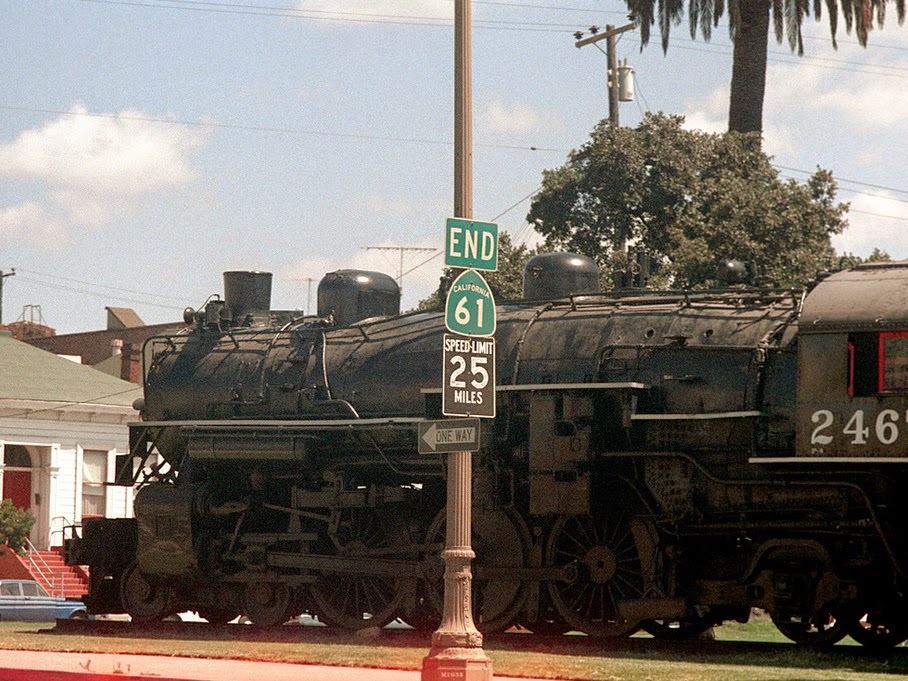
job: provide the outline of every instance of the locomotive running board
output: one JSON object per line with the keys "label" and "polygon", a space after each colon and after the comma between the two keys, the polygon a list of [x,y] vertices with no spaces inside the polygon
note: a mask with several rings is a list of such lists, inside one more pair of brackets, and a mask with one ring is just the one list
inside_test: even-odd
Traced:
{"label": "locomotive running board", "polygon": [[682,598],[655,598],[651,599],[632,599],[618,602],[618,609],[619,619],[637,622],[652,619],[667,619],[682,618],[688,615],[687,600]]}
{"label": "locomotive running board", "polygon": [[270,567],[308,569],[326,572],[339,572],[347,574],[393,577],[406,577],[417,578],[422,576],[422,571],[419,564],[413,561],[355,557],[330,556],[281,552],[268,552],[266,560],[266,564]]}

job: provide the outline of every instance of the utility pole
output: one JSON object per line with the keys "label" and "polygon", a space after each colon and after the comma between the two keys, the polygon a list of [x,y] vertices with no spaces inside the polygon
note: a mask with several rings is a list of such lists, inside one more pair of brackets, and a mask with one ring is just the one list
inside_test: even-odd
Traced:
{"label": "utility pole", "polygon": [[620,79],[633,71],[625,64],[619,69],[616,52],[617,46],[616,37],[624,32],[636,29],[636,21],[618,28],[610,24],[606,25],[605,33],[598,34],[598,27],[589,27],[593,35],[587,38],[582,38],[582,31],[574,34],[576,39],[575,46],[579,48],[589,44],[597,43],[603,39],[607,41],[608,94],[609,108],[609,122],[614,127],[619,127],[619,101],[630,101],[633,97],[621,99],[620,94]]}
{"label": "utility pole", "polygon": [[403,261],[405,252],[434,252],[439,250],[435,248],[421,247],[395,246],[368,246],[363,250],[394,251],[399,251],[399,264],[397,281],[401,292],[403,291],[402,281],[403,275]]}
{"label": "utility pole", "polygon": [[3,284],[5,277],[15,276],[15,269],[11,268],[9,272],[4,272],[0,269],[0,324],[2,324],[2,314],[3,292]]}

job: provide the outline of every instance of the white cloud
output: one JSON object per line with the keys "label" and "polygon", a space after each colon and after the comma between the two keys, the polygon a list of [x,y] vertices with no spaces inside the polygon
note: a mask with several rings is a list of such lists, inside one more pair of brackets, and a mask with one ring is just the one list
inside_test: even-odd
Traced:
{"label": "white cloud", "polygon": [[860,48],[851,37],[840,35],[839,50],[829,48],[828,37],[818,45],[811,45],[805,57],[771,63],[767,71],[767,86],[766,107],[789,113],[794,111],[818,115],[833,115],[865,132],[869,129],[887,129],[894,125],[905,126],[904,112],[908,106],[908,89],[902,87],[905,62],[902,56],[870,41],[867,48]]}
{"label": "white cloud", "polygon": [[685,101],[684,106],[686,111],[684,127],[691,130],[699,130],[709,133],[719,133],[727,131],[728,111],[728,86],[722,86],[715,89],[705,97]]}
{"label": "white cloud", "polygon": [[545,131],[551,132],[562,127],[558,115],[554,112],[535,109],[519,103],[507,105],[495,97],[477,118],[478,125],[483,132],[490,133],[503,133],[508,134]]}
{"label": "white cloud", "polygon": [[151,193],[176,187],[190,182],[196,175],[189,162],[189,153],[205,142],[205,134],[176,123],[160,123],[137,111],[124,111],[117,115],[90,114],[83,105],[74,105],[69,112],[39,128],[24,131],[13,141],[0,144],[0,176],[12,181],[28,181],[42,187],[44,194],[39,201],[22,199],[19,204],[0,206],[0,234],[42,242],[51,234],[64,237],[67,228],[95,229],[118,216],[131,212],[139,198]]}
{"label": "white cloud", "polygon": [[0,206],[0,236],[10,240],[32,240],[51,244],[62,242],[65,238],[65,228],[59,217],[48,212],[42,204],[32,201],[24,201],[18,204],[4,208]]}
{"label": "white cloud", "polygon": [[908,205],[904,200],[880,195],[856,194],[850,201],[850,211],[848,215],[849,226],[843,233],[832,238],[833,245],[838,252],[847,252],[866,258],[875,247],[885,251],[894,259],[908,259],[908,244],[905,239],[905,233],[908,228]]}

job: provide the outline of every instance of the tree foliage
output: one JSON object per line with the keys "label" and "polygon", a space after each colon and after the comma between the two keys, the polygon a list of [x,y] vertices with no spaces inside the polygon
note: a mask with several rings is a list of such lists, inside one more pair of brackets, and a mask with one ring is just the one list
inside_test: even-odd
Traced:
{"label": "tree foliage", "polygon": [[760,147],[758,135],[737,133],[711,134],[683,129],[683,117],[649,113],[637,128],[616,128],[603,121],[594,129],[588,142],[570,155],[565,166],[543,172],[543,188],[534,198],[527,220],[546,238],[547,247],[582,253],[596,259],[607,275],[625,269],[625,242],[650,254],[652,261],[652,284],[689,288],[716,285],[716,264],[723,259],[749,260],[761,284],[780,286],[802,286],[835,263],[829,236],[845,229],[847,205],[835,202],[836,184],[830,172],[819,168],[804,184],[781,179]]}
{"label": "tree foliage", "polygon": [[[853,30],[860,44],[866,47],[869,34],[875,26],[883,27],[889,3],[895,6],[898,23],[903,23],[906,13],[906,0],[854,0],[838,3],[834,0],[808,2],[803,0],[759,0],[771,17],[773,34],[779,44],[786,40],[793,51],[797,50],[799,55],[803,54],[803,40],[801,30],[804,19],[813,15],[817,22],[821,20],[825,3],[833,45],[835,46],[840,12],[845,23],[846,32],[850,34]],[[667,52],[672,25],[680,25],[685,15],[683,0],[625,0],[628,10],[636,17],[643,45],[649,41],[651,27],[658,24],[663,50]],[[691,39],[695,39],[698,31],[707,42],[727,8],[729,16],[729,32],[732,39],[741,31],[742,3],[755,3],[755,0],[730,0],[726,3],[709,0],[688,0],[686,11]]]}
{"label": "tree foliage", "polygon": [[[841,4],[834,0],[813,0],[738,0],[687,0],[687,15],[691,38],[695,38],[698,30],[705,40],[710,40],[713,29],[727,10],[730,37],[734,43],[729,109],[729,131],[750,132],[762,130],[762,111],[766,83],[767,35],[771,30],[780,44],[786,38],[792,50],[803,55],[802,23],[812,13],[820,21],[825,3],[831,32],[832,42],[835,47],[840,11],[848,34],[853,29],[859,43],[866,47],[869,33],[875,25],[883,27],[890,0],[844,0]],[[651,26],[658,24],[663,50],[667,51],[672,26],[679,24],[685,16],[684,0],[626,0],[626,5],[634,17],[641,34],[641,48],[649,42]],[[906,0],[891,0],[895,7],[899,25],[905,21]]]}
{"label": "tree foliage", "polygon": [[863,263],[870,263],[893,262],[889,253],[878,248],[874,248],[867,258],[863,258],[852,253],[848,252],[842,253],[838,258],[835,269],[838,270],[846,270]]}
{"label": "tree foliage", "polygon": [[17,552],[23,552],[27,537],[36,519],[30,511],[16,507],[10,499],[3,499],[0,503],[0,544],[5,544]]}

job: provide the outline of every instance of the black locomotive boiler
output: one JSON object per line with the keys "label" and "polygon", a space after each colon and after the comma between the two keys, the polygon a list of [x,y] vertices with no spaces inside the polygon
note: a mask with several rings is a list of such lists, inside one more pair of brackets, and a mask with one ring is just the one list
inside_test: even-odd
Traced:
{"label": "black locomotive boiler", "polygon": [[[490,632],[516,625],[544,634],[577,630],[597,637],[621,636],[643,628],[657,636],[688,637],[726,619],[746,620],[753,607],[765,609],[782,632],[799,643],[830,644],[849,634],[866,645],[889,647],[908,637],[908,540],[908,263],[865,265],[826,277],[807,292],[741,287],[692,292],[622,289],[600,294],[593,261],[564,253],[531,259],[525,274],[525,298],[498,306],[496,340],[497,417],[482,420],[482,449],[473,457],[474,611],[480,630]],[[417,423],[440,415],[444,317],[438,312],[400,313],[396,282],[378,273],[344,270],[327,275],[319,287],[317,316],[270,310],[270,273],[225,272],[225,294],[186,312],[186,329],[147,342],[142,421],[130,425],[131,453],[122,460],[117,483],[137,486],[134,519],[86,519],[67,543],[68,562],[90,568],[89,608],[92,613],[129,613],[134,620],[154,620],[189,609],[216,623],[244,615],[259,625],[277,624],[306,611],[332,626],[356,629],[401,619],[418,628],[434,629],[442,611],[445,459],[417,453]]]}

